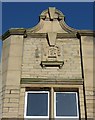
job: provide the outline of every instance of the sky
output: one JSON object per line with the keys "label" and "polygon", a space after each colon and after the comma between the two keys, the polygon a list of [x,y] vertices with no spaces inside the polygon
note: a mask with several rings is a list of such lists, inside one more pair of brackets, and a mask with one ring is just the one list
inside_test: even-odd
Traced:
{"label": "sky", "polygon": [[[2,2],[2,6],[0,3],[0,14],[2,18],[2,24],[0,20],[0,28],[3,28],[0,30],[0,34],[1,36],[1,31],[2,29],[2,34],[8,30],[8,29],[13,28],[31,28],[36,25],[39,21],[39,16],[43,10],[47,9],[49,7],[55,7],[61,11],[65,16],[65,20],[68,25],[73,28],[82,30],[84,29],[93,30],[93,22],[94,8],[93,10],[94,5],[93,2]],[[2,47],[2,42],[0,42],[0,52]],[[2,12],[1,10],[2,7]]]}
{"label": "sky", "polygon": [[0,0],[3,2],[94,2],[94,0],[26,0],[28,1],[24,0]]}

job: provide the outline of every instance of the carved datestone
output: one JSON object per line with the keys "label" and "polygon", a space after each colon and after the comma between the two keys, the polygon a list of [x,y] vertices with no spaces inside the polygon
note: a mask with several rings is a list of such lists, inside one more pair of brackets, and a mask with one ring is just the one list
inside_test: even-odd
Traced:
{"label": "carved datestone", "polygon": [[49,47],[43,47],[42,59],[41,64],[43,67],[49,66],[53,66],[61,68],[64,62],[63,61],[63,56],[62,49],[60,47],[56,46],[52,47],[48,46]]}

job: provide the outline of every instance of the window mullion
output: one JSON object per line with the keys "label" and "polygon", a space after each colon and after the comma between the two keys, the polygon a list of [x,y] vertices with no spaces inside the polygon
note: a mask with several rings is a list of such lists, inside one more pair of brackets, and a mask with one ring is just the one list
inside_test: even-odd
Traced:
{"label": "window mullion", "polygon": [[51,101],[50,99],[51,104],[49,105],[51,105],[50,110],[51,108],[50,112],[51,110],[50,115],[51,116],[49,117],[54,118],[54,90],[52,86],[51,91],[51,95],[50,93],[51,97],[50,95]]}

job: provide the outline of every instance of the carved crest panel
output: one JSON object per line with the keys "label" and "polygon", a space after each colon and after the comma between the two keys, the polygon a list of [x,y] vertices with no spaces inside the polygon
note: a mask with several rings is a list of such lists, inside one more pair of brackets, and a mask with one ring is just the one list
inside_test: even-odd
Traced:
{"label": "carved crest panel", "polygon": [[59,65],[60,67],[60,61],[62,66],[63,64],[63,51],[62,46],[46,46],[48,47],[43,46],[42,51],[42,60],[40,60],[45,62],[43,63],[45,63],[52,66],[54,65],[57,66]]}

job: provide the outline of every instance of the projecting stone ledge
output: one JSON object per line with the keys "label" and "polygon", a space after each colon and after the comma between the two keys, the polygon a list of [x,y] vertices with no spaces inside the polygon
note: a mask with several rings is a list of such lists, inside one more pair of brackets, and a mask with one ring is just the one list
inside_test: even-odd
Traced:
{"label": "projecting stone ledge", "polygon": [[43,68],[46,67],[57,67],[61,68],[63,66],[64,62],[65,61],[41,61],[41,65]]}
{"label": "projecting stone ledge", "polygon": [[1,36],[2,40],[4,40],[11,35],[24,35],[26,30],[27,29],[21,28],[12,28],[10,29]]}
{"label": "projecting stone ledge", "polygon": [[[37,37],[41,38],[39,37],[44,38],[47,36],[47,33],[34,33],[28,32],[28,34],[26,30],[28,29],[22,28],[12,28],[10,29],[1,36],[0,35],[0,39],[4,40],[10,36],[11,35],[23,35],[24,37],[28,35],[29,36],[34,37],[36,37],[39,38]],[[76,33],[77,34],[81,36],[91,36],[95,37],[95,31],[87,30],[77,30],[77,32],[75,33],[57,33],[57,38],[61,38],[62,37],[63,38],[76,37]]]}
{"label": "projecting stone ledge", "polygon": [[62,79],[58,78],[60,79],[52,78],[21,78],[21,82],[20,80],[21,84],[35,84],[33,83],[40,84],[53,84],[57,83],[58,84],[71,85],[83,85],[83,79],[82,78],[78,78],[68,79],[69,78],[65,79],[67,78]]}

